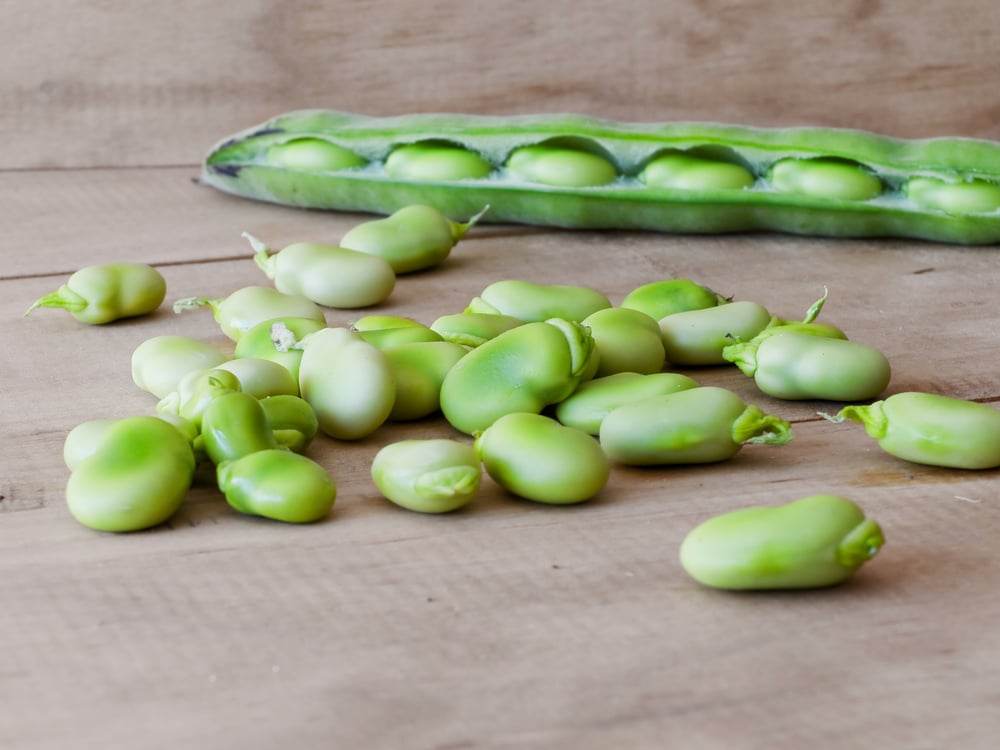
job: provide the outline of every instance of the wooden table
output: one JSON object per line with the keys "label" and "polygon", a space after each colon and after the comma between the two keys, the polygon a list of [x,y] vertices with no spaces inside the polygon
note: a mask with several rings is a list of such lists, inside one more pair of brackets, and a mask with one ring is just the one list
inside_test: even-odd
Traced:
{"label": "wooden table", "polygon": [[[367,474],[374,451],[391,439],[454,434],[440,419],[388,425],[356,444],[319,440],[310,451],[338,481],[338,504],[327,522],[298,528],[236,515],[207,481],[196,486],[181,512],[163,528],[130,535],[98,534],[74,522],[65,505],[61,444],[68,430],[85,419],[151,413],[156,399],[132,385],[131,350],[150,336],[175,332],[227,346],[208,312],[170,313],[103,327],[87,327],[56,310],[20,317],[29,304],[82,265],[115,260],[153,262],[168,279],[168,297],[219,296],[263,280],[239,234],[246,230],[279,247],[295,240],[334,241],[364,216],[315,213],[243,201],[194,184],[201,156],[216,139],[284,110],[321,106],[378,114],[444,110],[501,113],[566,110],[619,119],[695,119],[862,127],[905,137],[951,134],[998,138],[995,53],[1000,40],[993,3],[970,0],[914,10],[910,3],[740,2],[357,3],[37,2],[0,6],[5,43],[0,54],[0,226],[4,228],[2,401],[3,445],[0,462],[0,744],[7,748],[595,748],[993,748],[1000,729],[1000,480],[995,472],[961,472],[911,465],[884,455],[857,425],[832,425],[815,414],[829,404],[775,402],[732,368],[691,371],[702,383],[723,385],[793,422],[796,438],[788,447],[750,447],[724,465],[646,470],[616,468],[606,490],[584,506],[544,507],[512,499],[489,481],[467,511],[435,518],[404,511],[381,499]],[[992,403],[998,399],[998,250],[891,240],[840,241],[768,235],[712,237],[567,232],[494,225],[475,229],[440,270],[404,278],[381,311],[429,320],[460,309],[487,284],[506,277],[594,286],[617,302],[633,287],[660,278],[687,277],[794,318],[829,286],[823,319],[887,353],[895,371],[888,393],[919,389]],[[681,571],[676,552],[685,533],[704,517],[746,505],[782,503],[817,491],[848,494],[882,523],[889,543],[848,585],[816,592],[737,595],[700,588]],[[344,325],[356,314],[330,310],[329,324]]]}

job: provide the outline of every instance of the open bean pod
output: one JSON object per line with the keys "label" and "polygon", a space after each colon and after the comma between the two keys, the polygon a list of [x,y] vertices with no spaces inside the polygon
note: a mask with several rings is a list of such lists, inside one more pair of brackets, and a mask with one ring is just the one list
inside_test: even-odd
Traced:
{"label": "open bean pod", "polygon": [[[623,229],[710,234],[762,230],[830,237],[898,236],[969,245],[1000,243],[1000,143],[960,137],[905,140],[855,130],[820,128],[767,129],[704,123],[623,123],[571,115],[490,116],[422,114],[377,118],[326,110],[304,110],[284,114],[225,139],[209,151],[203,164],[202,183],[240,196],[302,207],[388,214],[412,203],[428,204],[451,216],[470,216],[491,205],[482,221],[591,229]],[[419,161],[407,153],[419,146]]]}

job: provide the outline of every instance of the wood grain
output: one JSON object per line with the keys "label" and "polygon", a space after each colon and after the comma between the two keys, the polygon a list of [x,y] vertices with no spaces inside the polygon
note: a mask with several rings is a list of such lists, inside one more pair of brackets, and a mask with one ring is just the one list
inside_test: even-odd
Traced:
{"label": "wood grain", "polygon": [[[389,425],[353,444],[319,439],[309,451],[338,481],[337,507],[326,522],[300,528],[237,516],[203,472],[180,514],[156,531],[112,537],[77,525],[65,507],[62,440],[82,419],[152,412],[155,400],[130,382],[130,352],[149,336],[175,332],[230,347],[207,311],[170,312],[96,328],[54,310],[22,311],[81,265],[116,260],[154,262],[168,280],[168,301],[188,295],[219,296],[264,280],[239,235],[247,230],[278,247],[297,240],[334,241],[363,216],[302,211],[235,199],[192,183],[201,155],[216,138],[288,108],[323,105],[379,114],[450,109],[475,112],[575,111],[623,119],[718,119],[759,124],[826,123],[918,136],[949,133],[996,137],[994,6],[972,0],[919,8],[901,0],[877,2],[522,2],[175,2],[2,2],[0,220],[3,228],[0,497],[0,746],[19,750],[206,748],[706,748],[767,750],[876,746],[890,750],[988,749],[1000,732],[999,478],[996,471],[959,472],[907,464],[882,453],[857,424],[831,425],[816,414],[831,404],[770,400],[732,367],[688,370],[701,383],[722,385],[793,422],[796,438],[783,448],[751,446],[723,465],[640,470],[616,467],[607,488],[590,503],[557,509],[515,500],[488,480],[473,506],[442,518],[408,513],[380,498],[368,475],[371,457],[388,440],[456,434],[439,419]],[[617,302],[633,287],[658,278],[687,277],[795,319],[829,286],[822,318],[886,352],[894,368],[889,391],[928,390],[998,404],[998,250],[902,241],[844,241],[761,235],[703,237],[476,227],[440,269],[403,278],[379,310],[424,320],[459,310],[488,283],[504,278],[590,285]],[[773,504],[828,490],[853,497],[884,526],[889,543],[847,586],[813,592],[734,595],[699,588],[680,570],[676,550],[686,532],[705,517],[750,504]],[[361,312],[330,310],[328,323],[343,326]]]}

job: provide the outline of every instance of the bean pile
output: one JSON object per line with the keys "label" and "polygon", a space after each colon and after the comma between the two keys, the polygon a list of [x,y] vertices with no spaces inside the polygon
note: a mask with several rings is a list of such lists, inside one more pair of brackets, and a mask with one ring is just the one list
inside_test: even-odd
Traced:
{"label": "bean pile", "polygon": [[767,129],[703,123],[637,124],[562,115],[495,117],[454,114],[420,114],[378,118],[340,112],[307,110],[287,113],[228,137],[210,150],[203,163],[202,183],[239,196],[303,207],[386,213],[420,202],[461,216],[491,205],[486,221],[593,229],[606,228],[693,233],[714,233],[759,230],[837,237],[899,236],[960,244],[1000,243],[1000,143],[964,138],[896,139],[856,130],[809,128]]}
{"label": "bean pile", "polygon": [[[900,393],[874,403],[889,384],[890,366],[883,354],[816,319],[826,302],[826,293],[798,321],[779,318],[757,301],[734,301],[691,279],[662,279],[634,289],[615,307],[602,292],[586,287],[501,279],[472,296],[466,308],[425,323],[399,316],[366,314],[347,327],[327,327],[323,307],[362,308],[387,298],[399,274],[439,264],[484,212],[461,224],[428,206],[415,205],[353,228],[338,246],[298,243],[275,253],[252,237],[253,258],[275,285],[245,287],[224,298],[185,298],[174,303],[177,312],[207,307],[234,347],[232,358],[197,340],[175,335],[150,338],[132,352],[134,384],[157,397],[156,415],[84,422],[69,432],[64,445],[69,510],[81,524],[112,533],[146,529],[170,519],[183,502],[199,464],[213,465],[219,490],[236,511],[296,524],[327,518],[336,500],[336,486],[329,472],[305,454],[318,433],[345,442],[370,436],[387,422],[441,415],[456,432],[455,437],[394,442],[380,448],[371,465],[371,479],[387,500],[411,511],[446,514],[474,501],[484,472],[511,495],[550,505],[579,504],[597,495],[611,479],[613,465],[652,466],[704,464],[728,460],[748,445],[784,445],[793,439],[790,425],[724,388],[702,385],[670,366],[738,366],[763,392],[778,399],[814,399],[848,403],[830,421],[858,420],[886,452],[909,461],[962,469],[1000,467],[1000,413],[984,405],[923,393]],[[848,498],[820,494],[776,508],[748,508],[711,519],[690,532],[679,551],[684,569],[704,585],[730,589],[818,587],[841,582],[878,552],[884,541],[881,528]],[[123,264],[78,271],[52,300],[93,325],[154,310],[165,298],[154,269]],[[410,153],[418,166],[427,153]]]}

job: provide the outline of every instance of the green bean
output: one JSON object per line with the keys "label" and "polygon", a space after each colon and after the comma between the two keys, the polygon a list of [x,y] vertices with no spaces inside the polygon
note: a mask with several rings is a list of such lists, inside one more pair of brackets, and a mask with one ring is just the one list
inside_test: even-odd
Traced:
{"label": "green bean", "polygon": [[269,359],[250,357],[240,357],[220,364],[216,369],[233,374],[238,380],[240,389],[259,399],[271,396],[287,394],[297,396],[299,392],[297,378],[285,367],[279,363]]}
{"label": "green bean", "polygon": [[314,410],[303,398],[288,394],[278,394],[261,398],[259,403],[263,408],[269,426],[278,446],[302,454],[309,446],[319,430],[318,419]]}
{"label": "green bean", "polygon": [[302,351],[289,346],[308,334],[326,327],[326,322],[314,318],[284,317],[261,321],[247,329],[236,343],[233,354],[237,358],[249,357],[270,360],[285,367],[297,382]]}
{"label": "green bean", "polygon": [[177,389],[169,393],[157,403],[156,410],[160,416],[175,415],[186,419],[200,431],[203,414],[209,403],[222,394],[242,390],[240,381],[236,374],[222,369],[221,365],[216,368],[194,371],[184,376],[178,383]]}
{"label": "green bean", "polygon": [[477,436],[475,447],[489,476],[504,489],[520,497],[542,503],[563,505],[579,503],[592,498],[606,485],[610,475],[610,465],[599,443],[590,435],[541,414],[519,412],[505,415],[499,418]]}
{"label": "green bean", "polygon": [[375,314],[362,317],[351,324],[350,328],[363,340],[382,350],[408,343],[431,342],[443,340],[440,334],[420,322],[407,318],[396,316]]}
{"label": "green bean", "polygon": [[423,181],[452,181],[487,177],[493,170],[492,165],[482,157],[464,148],[443,142],[421,142],[402,145],[393,149],[385,159],[385,174],[395,179]]}
{"label": "green bean", "polygon": [[340,246],[384,259],[397,274],[411,273],[439,265],[446,260],[454,246],[478,223],[489,207],[482,208],[466,222],[454,222],[436,208],[419,203],[399,209],[386,218],[363,222],[350,230],[340,239]]}
{"label": "green bean", "polygon": [[301,169],[311,171],[336,171],[364,166],[366,161],[357,155],[324,139],[303,137],[270,146],[266,154],[266,161],[270,166],[292,169]]}
{"label": "green bean", "polygon": [[579,323],[558,319],[527,323],[504,332],[468,352],[448,372],[441,386],[440,403],[442,413],[453,427],[468,434],[481,432],[499,417],[512,412],[541,412],[546,406],[557,403],[570,395],[587,372],[593,359],[594,344],[589,332]]}
{"label": "green bean", "polygon": [[888,359],[877,349],[855,341],[791,331],[768,336],[757,344],[735,345],[726,349],[726,358],[735,363],[743,373],[751,377],[762,392],[777,398],[788,400],[821,399],[835,401],[867,400],[878,397],[890,383],[891,369]]}
{"label": "green bean", "polygon": [[195,468],[194,453],[186,437],[172,425],[156,417],[139,416],[117,420],[100,431],[98,443],[92,452],[76,462],[66,486],[66,499],[71,514],[82,524],[96,530],[115,532],[137,531],[155,526],[169,519],[180,507],[190,486]]}
{"label": "green bean", "polygon": [[645,374],[659,372],[665,364],[665,352],[662,338],[657,321],[641,311],[625,308],[613,307],[596,311],[583,319],[582,324],[588,328],[594,340],[598,358],[594,378],[622,372],[632,372]]}
{"label": "green bean", "polygon": [[159,335],[143,341],[133,352],[131,359],[131,373],[133,381],[138,387],[160,398],[177,389],[179,383],[184,376],[192,372],[213,368],[228,360],[227,356],[211,344],[180,335]]}
{"label": "green bean", "polygon": [[726,160],[720,156],[673,150],[668,150],[656,156],[645,166],[639,176],[639,180],[647,186],[685,190],[737,190],[751,187],[755,181],[753,173],[742,165]]}
{"label": "green bean", "polygon": [[303,297],[325,307],[343,309],[364,308],[380,303],[389,297],[395,286],[396,274],[388,262],[372,255],[336,246],[302,242],[290,244],[277,253],[271,254],[270,248],[248,233],[243,233],[255,251],[254,260],[280,292]]}
{"label": "green bean", "polygon": [[408,421],[424,418],[439,411],[441,386],[447,374],[466,354],[466,348],[454,343],[443,341],[419,341],[395,345],[384,350],[396,387],[396,397],[388,419],[395,421]]}
{"label": "green bean", "polygon": [[438,333],[444,340],[473,348],[493,338],[503,332],[520,325],[524,322],[513,316],[491,313],[462,312],[443,315],[437,318],[430,324],[430,328]]}
{"label": "green bean", "polygon": [[34,310],[41,307],[66,309],[78,321],[90,324],[99,325],[122,319],[144,315],[153,312],[163,302],[166,292],[166,282],[157,270],[149,265],[134,263],[116,263],[90,266],[77,270],[59,289],[36,300],[23,315],[27,317]]}
{"label": "green bean", "polygon": [[421,513],[448,513],[464,507],[475,497],[481,484],[482,468],[480,460],[473,446],[450,439],[416,439],[399,441],[383,446],[376,454],[372,462],[370,472],[376,487],[387,499],[404,508]]}
{"label": "green bean", "polygon": [[604,417],[599,430],[600,442],[610,459],[625,465],[701,464],[728,460],[737,454],[745,444],[783,445],[793,438],[789,423],[776,416],[767,414],[754,405],[748,405],[733,392],[715,386],[700,386],[629,402],[614,409]]}
{"label": "green bean", "polygon": [[216,465],[235,460],[258,451],[279,448],[278,444],[267,418],[267,413],[259,400],[248,394],[238,391],[231,391],[217,396],[209,402],[202,413],[201,426],[201,436],[205,452],[210,460]]}
{"label": "green bean", "polygon": [[852,575],[878,552],[885,540],[882,530],[874,520],[866,519],[863,511],[852,501],[843,497],[828,494],[810,496],[779,507],[750,507],[719,515],[700,524],[686,536],[680,548],[680,562],[688,574],[706,586],[732,590],[820,588],[841,583]]}
{"label": "green bean", "polygon": [[555,416],[563,424],[574,427],[593,435],[599,435],[601,422],[612,411],[620,406],[652,396],[694,388],[699,384],[690,377],[677,373],[660,372],[648,374],[629,372],[621,372],[598,377],[580,384],[570,396],[556,405]]}
{"label": "green bean", "polygon": [[834,422],[849,420],[862,423],[868,435],[876,440],[880,448],[891,455],[913,463],[958,469],[979,470],[1000,467],[1000,412],[988,405],[962,399],[921,392],[901,392],[871,404],[846,406],[834,416],[820,414]]}
{"label": "green bean", "polygon": [[280,449],[263,449],[220,464],[217,468],[217,482],[230,506],[242,513],[290,523],[312,523],[325,518],[333,507],[336,496],[336,486],[332,478],[317,462],[303,455]]}
{"label": "green bean", "polygon": [[173,307],[175,313],[206,307],[211,308],[214,317],[224,335],[236,342],[250,329],[261,322],[288,317],[308,318],[325,325],[325,316],[321,308],[312,301],[295,294],[286,294],[271,287],[249,286],[241,288],[224,298],[190,297],[177,300]]}
{"label": "green bean", "polygon": [[667,361],[676,365],[713,365],[725,363],[723,352],[726,347],[737,341],[753,339],[771,321],[771,314],[762,306],[752,301],[739,301],[716,306],[676,313],[666,316],[659,321]]}
{"label": "green bean", "polygon": [[[769,129],[705,123],[623,123],[571,115],[480,116],[456,114],[415,114],[378,118],[333,111],[289,112],[223,139],[205,155],[202,182],[237,195],[296,206],[387,214],[412,203],[428,204],[449,215],[470,215],[487,203],[492,207],[484,221],[589,229],[619,229],[711,234],[763,230],[836,237],[900,236],[964,244],[1000,243],[1000,142],[953,137],[905,140],[855,130],[808,127]],[[488,176],[450,180],[446,161],[425,173],[397,177],[387,174],[386,163],[393,150],[408,143],[443,142],[482,158],[492,167]],[[326,142],[356,154],[370,166],[339,171],[268,164],[268,154],[283,143],[305,138]],[[719,161],[698,174],[688,161],[689,178],[673,187],[659,186],[656,171],[680,173],[678,155]],[[548,163],[555,157],[568,161],[568,178]],[[752,187],[740,187],[748,178],[731,167],[740,164],[755,181]],[[654,167],[656,156],[673,154],[672,158]],[[735,183],[723,175],[723,169],[739,174]]]}
{"label": "green bean", "polygon": [[396,387],[389,361],[381,350],[361,339],[358,334],[345,328],[325,328],[308,335],[295,345],[303,350],[299,373],[300,394],[314,409],[319,421],[320,430],[325,434],[338,440],[357,440],[371,434],[388,419],[396,399]]}
{"label": "green bean", "polygon": [[726,300],[709,288],[687,279],[666,279],[645,284],[630,291],[622,300],[620,307],[637,310],[645,313],[657,321],[670,314],[717,306]]}
{"label": "green bean", "polygon": [[525,322],[537,322],[555,318],[580,321],[598,310],[610,308],[612,304],[603,293],[589,287],[561,284],[545,284],[515,279],[492,282],[471,300],[465,311],[471,313],[494,313],[513,317]]}

